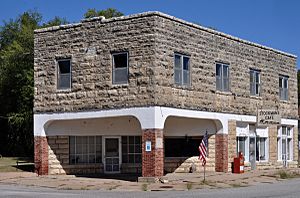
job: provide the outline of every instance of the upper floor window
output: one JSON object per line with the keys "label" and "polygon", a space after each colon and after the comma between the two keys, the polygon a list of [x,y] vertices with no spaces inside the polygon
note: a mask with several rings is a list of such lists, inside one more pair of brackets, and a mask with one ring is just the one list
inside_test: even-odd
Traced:
{"label": "upper floor window", "polygon": [[229,65],[227,64],[217,63],[216,66],[216,89],[222,91],[229,91]]}
{"label": "upper floor window", "polygon": [[174,62],[175,66],[174,67],[174,76],[175,84],[179,85],[183,85],[188,86],[190,85],[190,57],[185,55],[177,54],[175,54],[174,58]]}
{"label": "upper floor window", "polygon": [[259,96],[260,96],[260,71],[256,70],[252,70],[251,68],[250,73],[250,95]]}
{"label": "upper floor window", "polygon": [[288,77],[286,76],[279,76],[279,94],[280,100],[288,100]]}
{"label": "upper floor window", "polygon": [[69,59],[63,59],[56,61],[58,62],[58,66],[57,73],[58,71],[57,78],[57,89],[71,89],[71,60]]}
{"label": "upper floor window", "polygon": [[128,82],[128,53],[126,52],[122,52],[120,53],[116,53],[112,54],[113,68],[113,75],[112,73],[113,80],[113,84],[127,84]]}

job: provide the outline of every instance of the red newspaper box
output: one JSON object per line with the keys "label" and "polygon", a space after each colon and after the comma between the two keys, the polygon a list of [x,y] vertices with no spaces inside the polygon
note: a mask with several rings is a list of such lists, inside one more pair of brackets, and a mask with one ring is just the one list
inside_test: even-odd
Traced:
{"label": "red newspaper box", "polygon": [[244,173],[244,157],[242,152],[239,152],[239,156],[235,158],[234,159],[233,169],[233,173],[236,173],[241,174],[239,173]]}

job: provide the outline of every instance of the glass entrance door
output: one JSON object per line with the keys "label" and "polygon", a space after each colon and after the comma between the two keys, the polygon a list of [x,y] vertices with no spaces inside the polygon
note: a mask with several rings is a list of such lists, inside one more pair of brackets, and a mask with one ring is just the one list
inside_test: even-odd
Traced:
{"label": "glass entrance door", "polygon": [[105,137],[104,140],[105,141],[104,144],[105,149],[104,150],[104,169],[105,173],[119,173],[120,171],[120,145],[119,147],[120,142],[120,138],[114,138],[116,137],[111,138],[109,137]]}

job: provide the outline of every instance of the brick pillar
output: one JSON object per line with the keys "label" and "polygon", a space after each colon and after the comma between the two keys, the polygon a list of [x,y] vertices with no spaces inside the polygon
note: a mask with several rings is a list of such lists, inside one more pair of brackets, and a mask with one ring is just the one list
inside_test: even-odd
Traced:
{"label": "brick pillar", "polygon": [[226,134],[216,134],[215,141],[216,141],[215,146],[216,146],[215,153],[215,171],[218,172],[228,172],[228,135]]}
{"label": "brick pillar", "polygon": [[[142,176],[145,177],[162,177],[164,174],[164,165],[163,136],[163,130],[161,129],[144,129],[142,132]],[[151,151],[146,151],[146,141],[151,141]]]}
{"label": "brick pillar", "polygon": [[34,152],[35,170],[38,175],[47,175],[48,173],[48,145],[47,138],[45,137],[39,136],[35,136],[34,139]]}

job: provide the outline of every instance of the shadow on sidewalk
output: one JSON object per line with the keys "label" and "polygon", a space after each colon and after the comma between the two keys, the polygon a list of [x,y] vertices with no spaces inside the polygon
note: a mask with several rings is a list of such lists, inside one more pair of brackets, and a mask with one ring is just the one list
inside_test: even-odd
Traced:
{"label": "shadow on sidewalk", "polygon": [[138,174],[87,174],[85,175],[75,175],[75,177],[82,178],[94,178],[98,179],[96,178],[103,179],[113,179],[127,181],[133,182],[138,181],[138,177],[142,176],[140,174],[136,175]]}

